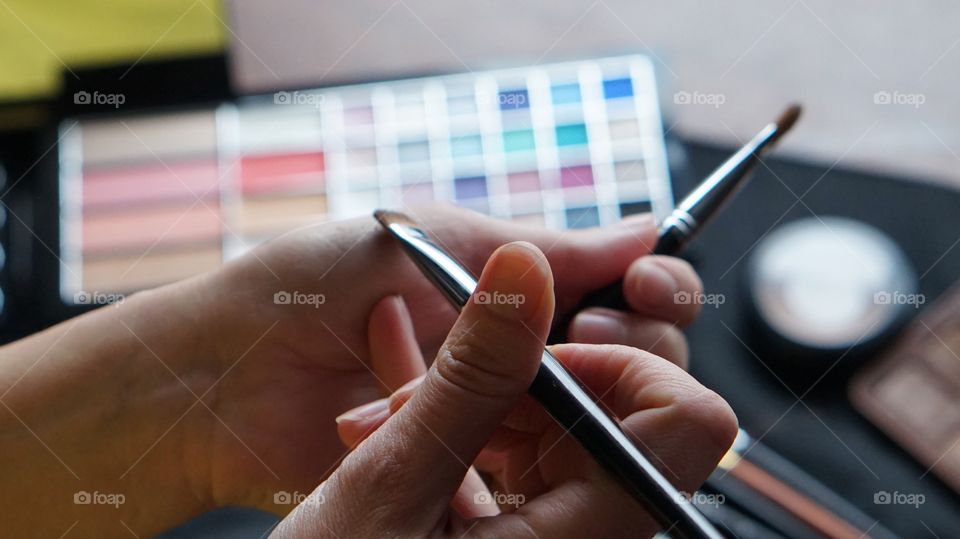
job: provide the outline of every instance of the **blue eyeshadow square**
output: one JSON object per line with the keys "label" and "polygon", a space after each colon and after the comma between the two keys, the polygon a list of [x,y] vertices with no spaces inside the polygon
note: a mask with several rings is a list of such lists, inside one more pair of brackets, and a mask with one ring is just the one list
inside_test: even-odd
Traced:
{"label": "blue eyeshadow square", "polygon": [[628,97],[633,95],[633,90],[631,78],[623,78],[619,79],[605,80],[603,83],[605,99],[611,99],[623,97]]}
{"label": "blue eyeshadow square", "polygon": [[556,144],[559,146],[580,145],[587,144],[588,138],[587,130],[585,124],[571,124],[569,125],[560,125],[555,128],[556,138]]}
{"label": "blue eyeshadow square", "polygon": [[527,89],[518,89],[500,92],[498,96],[498,101],[501,110],[515,110],[529,108],[529,95]]}
{"label": "blue eyeshadow square", "polygon": [[398,144],[398,156],[401,162],[424,161],[428,161],[430,158],[430,154],[429,143],[425,141],[415,141],[413,142],[406,142]]}
{"label": "blue eyeshadow square", "polygon": [[579,84],[565,84],[563,85],[553,86],[551,91],[552,95],[552,99],[555,104],[559,104],[576,103],[581,101],[581,94]]}

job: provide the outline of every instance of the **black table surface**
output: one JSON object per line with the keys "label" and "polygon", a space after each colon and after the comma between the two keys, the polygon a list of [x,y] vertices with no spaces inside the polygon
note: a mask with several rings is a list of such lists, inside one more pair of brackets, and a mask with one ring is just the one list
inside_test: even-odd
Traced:
{"label": "black table surface", "polygon": [[[850,217],[869,223],[886,232],[900,245],[921,277],[920,289],[929,304],[956,280],[960,264],[960,223],[960,193],[917,181],[868,175],[825,164],[803,163],[770,157],[734,201],[687,250],[685,255],[700,273],[707,293],[724,294],[726,302],[717,309],[705,305],[701,317],[687,330],[691,353],[691,371],[706,385],[723,395],[736,411],[743,428],[902,537],[955,537],[960,527],[960,498],[853,409],[846,398],[846,379],[828,377],[808,391],[788,386],[783,376],[763,367],[776,362],[766,356],[772,353],[753,346],[750,318],[746,314],[742,272],[754,244],[777,225],[813,215]],[[207,515],[163,537],[260,537],[275,522],[272,517],[240,509],[224,509]],[[685,142],[688,168],[675,167],[674,184],[678,199],[732,152],[733,148]],[[918,507],[907,505],[875,505],[874,494],[880,491],[923,494],[926,502]]]}
{"label": "black table surface", "polygon": [[[692,374],[726,398],[736,412],[742,427],[902,537],[956,537],[960,526],[960,497],[859,414],[847,400],[847,377],[828,377],[819,383],[796,384],[775,366],[777,351],[755,344],[753,323],[746,307],[745,266],[754,245],[772,229],[789,221],[812,216],[842,216],[857,219],[881,229],[900,245],[921,279],[919,286],[928,306],[957,280],[960,269],[960,192],[921,182],[863,174],[834,167],[769,158],[746,187],[689,248],[686,255],[700,273],[707,293],[724,294],[725,303],[717,308],[705,305],[700,317],[689,329]],[[731,149],[699,144],[686,144],[692,173],[676,178],[676,193],[681,195],[731,153]],[[880,491],[924,494],[925,502],[919,506],[874,504],[874,495]]]}

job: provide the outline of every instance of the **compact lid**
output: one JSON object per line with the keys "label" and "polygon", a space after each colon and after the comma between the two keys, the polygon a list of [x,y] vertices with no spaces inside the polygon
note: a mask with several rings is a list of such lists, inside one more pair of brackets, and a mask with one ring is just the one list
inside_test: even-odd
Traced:
{"label": "compact lid", "polygon": [[805,347],[820,349],[840,349],[867,342],[883,333],[895,323],[904,308],[919,306],[924,301],[916,292],[916,278],[903,253],[887,235],[873,227],[852,219],[836,217],[811,217],[792,222],[777,229],[758,245],[750,261],[750,290],[755,309],[765,323],[780,336]]}

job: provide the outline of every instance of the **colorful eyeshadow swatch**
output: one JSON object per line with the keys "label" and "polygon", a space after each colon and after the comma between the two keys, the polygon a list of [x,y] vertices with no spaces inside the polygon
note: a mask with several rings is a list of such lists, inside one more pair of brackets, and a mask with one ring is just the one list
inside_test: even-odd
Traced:
{"label": "colorful eyeshadow swatch", "polygon": [[61,290],[63,297],[72,301],[77,292],[127,292],[181,279],[218,267],[223,259],[221,223],[222,219],[220,171],[217,156],[217,126],[213,110],[171,114],[85,121],[65,133],[60,143],[61,173],[61,231],[60,252],[64,265],[61,271]]}
{"label": "colorful eyeshadow swatch", "polygon": [[213,110],[81,120],[78,128],[64,129],[60,147],[62,295],[66,301],[79,292],[131,292],[204,272],[272,237],[303,225],[370,214],[377,207],[400,207],[445,199],[495,216],[558,229],[608,225],[629,214],[650,211],[662,218],[673,208],[653,68],[647,56],[628,56],[519,68],[338,87],[254,97],[223,104]]}

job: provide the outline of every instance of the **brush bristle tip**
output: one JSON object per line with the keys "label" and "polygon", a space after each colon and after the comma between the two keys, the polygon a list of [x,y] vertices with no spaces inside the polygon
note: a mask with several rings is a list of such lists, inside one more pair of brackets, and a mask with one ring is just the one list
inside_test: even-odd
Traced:
{"label": "brush bristle tip", "polygon": [[776,121],[777,129],[782,133],[784,133],[792,128],[799,118],[803,108],[798,104],[791,104],[780,116]]}

